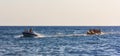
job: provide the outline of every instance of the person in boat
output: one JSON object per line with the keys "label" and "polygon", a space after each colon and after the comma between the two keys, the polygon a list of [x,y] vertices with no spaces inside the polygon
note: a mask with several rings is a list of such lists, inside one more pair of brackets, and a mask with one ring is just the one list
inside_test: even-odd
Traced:
{"label": "person in boat", "polygon": [[33,33],[33,31],[31,27],[29,30],[30,33]]}
{"label": "person in boat", "polygon": [[86,33],[89,34],[101,34],[101,30],[99,29],[91,29]]}
{"label": "person in boat", "polygon": [[24,32],[33,33],[33,31],[31,27],[29,30],[24,30]]}
{"label": "person in boat", "polygon": [[95,33],[93,29],[91,29],[86,33],[89,34],[94,34]]}

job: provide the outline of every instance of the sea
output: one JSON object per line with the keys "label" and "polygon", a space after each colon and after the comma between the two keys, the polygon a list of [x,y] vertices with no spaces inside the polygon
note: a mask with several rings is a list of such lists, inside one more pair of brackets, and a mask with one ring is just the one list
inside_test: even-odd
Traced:
{"label": "sea", "polygon": [[[120,26],[0,26],[0,56],[120,56]],[[31,28],[32,28],[34,32],[38,34],[40,36],[28,37],[24,37],[22,34],[23,31]],[[86,32],[90,29],[100,29],[103,33],[99,35],[87,35]]]}

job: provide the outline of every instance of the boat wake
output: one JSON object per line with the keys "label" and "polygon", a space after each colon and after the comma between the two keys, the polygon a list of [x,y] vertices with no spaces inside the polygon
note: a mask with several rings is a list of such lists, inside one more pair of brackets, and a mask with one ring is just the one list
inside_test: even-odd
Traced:
{"label": "boat wake", "polygon": [[55,35],[45,35],[45,37],[82,37],[89,36],[91,35],[83,34],[57,34]]}
{"label": "boat wake", "polygon": [[120,32],[106,32],[103,34],[120,34]]}
{"label": "boat wake", "polygon": [[[53,35],[47,35],[36,33],[34,33],[38,35],[33,37],[34,38],[38,38],[51,37],[83,37],[90,36],[92,35],[84,34],[63,34],[61,33]],[[27,38],[22,35],[18,35],[14,37],[17,38]],[[103,34],[99,34],[102,35],[106,33],[101,33]]]}
{"label": "boat wake", "polygon": [[[33,38],[37,38],[50,37],[80,37],[91,36],[95,36],[93,35],[83,34],[77,33],[69,34],[59,33],[52,35],[46,35],[35,32],[35,34],[36,34],[38,35],[33,37]],[[104,32],[103,34],[103,32],[100,34],[99,35],[114,34],[120,34],[120,32]],[[25,36],[21,35],[16,35],[15,38],[23,38]],[[94,34],[97,35],[98,35],[98,34]]]}
{"label": "boat wake", "polygon": [[40,34],[36,32],[33,32],[38,36],[35,36],[35,38],[39,38],[46,37],[42,34]]}

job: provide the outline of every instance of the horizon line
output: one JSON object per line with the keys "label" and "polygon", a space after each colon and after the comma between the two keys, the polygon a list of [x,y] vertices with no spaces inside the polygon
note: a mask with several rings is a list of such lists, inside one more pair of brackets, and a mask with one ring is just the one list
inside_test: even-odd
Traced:
{"label": "horizon line", "polygon": [[120,25],[0,25],[1,26],[120,26]]}

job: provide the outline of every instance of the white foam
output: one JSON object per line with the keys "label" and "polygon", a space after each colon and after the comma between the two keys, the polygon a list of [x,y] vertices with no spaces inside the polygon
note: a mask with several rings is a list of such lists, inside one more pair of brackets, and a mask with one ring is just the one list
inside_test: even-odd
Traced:
{"label": "white foam", "polygon": [[105,32],[107,33],[103,33],[106,34],[120,34],[120,32]]}
{"label": "white foam", "polygon": [[39,35],[34,38],[40,38],[45,37],[47,36],[40,34],[36,34]]}
{"label": "white foam", "polygon": [[83,36],[87,36],[87,34],[63,34],[59,33],[61,34],[52,35],[48,35],[45,37],[78,37]]}
{"label": "white foam", "polygon": [[76,35],[76,37],[83,36],[87,36],[87,34],[70,34],[65,36],[71,36],[75,37]]}
{"label": "white foam", "polygon": [[23,35],[16,35],[15,38],[19,38],[23,37]]}

